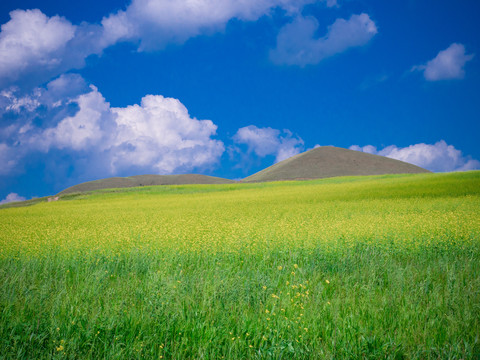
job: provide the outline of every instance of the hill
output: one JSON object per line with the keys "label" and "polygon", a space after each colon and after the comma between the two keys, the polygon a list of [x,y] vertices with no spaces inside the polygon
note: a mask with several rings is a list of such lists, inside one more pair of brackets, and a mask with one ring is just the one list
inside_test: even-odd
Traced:
{"label": "hill", "polygon": [[430,171],[408,163],[386,157],[330,146],[322,146],[289,158],[243,179],[244,182],[256,182],[286,180],[311,179],[324,178],[340,176],[375,175],[390,174],[417,173],[429,173]]}
{"label": "hill", "polygon": [[115,177],[82,183],[68,188],[60,192],[58,195],[63,195],[72,193],[85,192],[104,189],[115,188],[122,188],[159,185],[176,185],[199,184],[224,184],[235,183],[235,181],[222,178],[195,174],[184,174],[180,175],[142,175],[127,177]]}

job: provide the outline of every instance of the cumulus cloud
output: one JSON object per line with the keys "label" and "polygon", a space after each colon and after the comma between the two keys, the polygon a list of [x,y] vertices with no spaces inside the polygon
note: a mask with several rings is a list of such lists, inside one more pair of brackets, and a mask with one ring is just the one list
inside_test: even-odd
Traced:
{"label": "cumulus cloud", "polygon": [[24,197],[20,196],[16,193],[11,193],[7,195],[5,199],[0,201],[0,205],[12,202],[17,202],[24,201],[27,199]]}
{"label": "cumulus cloud", "polygon": [[[48,84],[46,88],[34,90],[37,95],[29,95],[41,104],[33,111],[26,107],[10,110],[10,116],[16,115],[16,122],[0,129],[0,160],[7,165],[2,167],[2,174],[7,175],[12,172],[31,154],[42,153],[49,157],[68,157],[67,161],[73,163],[73,167],[88,172],[90,177],[100,177],[138,171],[161,174],[169,174],[173,172],[185,172],[194,169],[203,169],[214,166],[224,152],[224,143],[214,138],[217,127],[211,120],[199,120],[190,116],[187,109],[179,100],[158,95],[146,95],[139,105],[133,105],[122,108],[112,108],[95,86],[91,86],[85,90],[82,84],[83,79],[72,75],[67,77],[61,77]],[[60,101],[56,99],[62,92],[66,97]]]}
{"label": "cumulus cloud", "polygon": [[424,78],[428,81],[434,81],[454,79],[463,79],[465,75],[464,67],[467,62],[473,59],[474,55],[473,54],[467,55],[463,44],[453,43],[446,49],[439,52],[435,58],[429,61],[424,65],[420,65],[412,67],[412,71],[423,71]]}
{"label": "cumulus cloud", "polygon": [[[253,21],[267,14],[275,8],[282,8],[290,14],[298,13],[305,4],[314,2],[314,0],[210,0],[184,1],[156,0],[133,0],[126,10],[122,10],[103,19],[102,24],[105,30],[105,37],[109,43],[114,43],[120,40],[140,40],[140,50],[150,50],[164,47],[168,43],[182,43],[192,37],[202,34],[223,29],[227,22],[234,18],[245,21]],[[328,0],[327,6],[336,6],[336,1]]]}
{"label": "cumulus cloud", "polygon": [[448,145],[443,139],[434,144],[427,144],[421,143],[402,148],[392,145],[380,150],[371,145],[363,146],[354,145],[349,148],[352,150],[361,151],[372,154],[380,155],[410,163],[416,165],[434,172],[464,171],[480,169],[480,162],[468,156],[464,156],[460,150],[456,149],[453,145]]}
{"label": "cumulus cloud", "polygon": [[158,95],[147,95],[142,100],[140,105],[135,105],[124,108],[113,108],[112,112],[116,115],[116,133],[111,142],[112,151],[112,169],[122,169],[132,164],[151,167],[158,173],[172,173],[176,171],[187,171],[193,168],[199,168],[212,165],[217,162],[224,151],[224,144],[220,141],[211,138],[216,134],[217,126],[210,120],[199,120],[190,117],[187,109],[179,100]]}
{"label": "cumulus cloud", "polygon": [[79,110],[75,115],[67,117],[59,122],[55,127],[46,129],[37,138],[32,141],[41,144],[40,149],[48,151],[50,147],[55,147],[61,149],[69,148],[77,151],[91,148],[105,140],[105,129],[111,122],[110,107],[103,97],[94,86],[91,86],[92,91],[86,94],[83,94],[74,100],[79,105]]}
{"label": "cumulus cloud", "polygon": [[49,18],[39,10],[15,10],[10,13],[11,20],[5,24],[1,26],[0,41],[0,75],[4,77],[8,76],[13,77],[26,68],[35,65],[47,67],[55,66],[62,61],[61,54],[65,48],[67,43],[74,37],[75,28],[70,22],[63,18],[56,16]]}
{"label": "cumulus cloud", "polygon": [[315,34],[320,26],[318,22],[313,16],[298,16],[290,23],[284,26],[280,31],[277,38],[277,45],[275,49],[271,50],[270,55],[271,60],[276,64],[295,65],[303,66],[311,64],[317,64],[322,60],[336,54],[341,53],[351,48],[365,45],[377,32],[377,28],[374,22],[370,18],[368,14],[363,13],[359,15],[352,15],[348,20],[342,19],[338,19],[329,27],[326,36],[316,39]]}
{"label": "cumulus cloud", "polygon": [[15,10],[10,13],[10,20],[1,26],[0,39],[0,86],[5,87],[14,83],[21,82],[31,86],[39,84],[70,69],[83,67],[85,58],[92,54],[99,54],[104,48],[106,44],[102,36],[103,31],[101,26],[83,23],[79,26],[75,26],[66,19],[59,16],[48,17],[36,8],[32,10]]}
{"label": "cumulus cloud", "polygon": [[250,153],[254,153],[261,158],[270,155],[275,155],[275,163],[279,162],[297,154],[303,150],[304,143],[302,139],[293,135],[289,130],[284,130],[282,131],[268,127],[264,128],[259,128],[253,125],[240,128],[233,137],[234,142],[237,144],[243,144],[247,146],[247,151]]}
{"label": "cumulus cloud", "polygon": [[[169,43],[180,44],[193,37],[222,30],[230,20],[255,21],[277,9],[282,9],[287,16],[294,16],[300,13],[305,5],[316,2],[313,0],[213,0],[177,1],[165,0],[133,0],[127,8],[106,16],[102,19],[101,24],[91,24],[84,22],[76,26],[63,17],[57,15],[49,17],[37,9],[27,10],[15,10],[10,13],[10,20],[1,26],[0,39],[0,87],[6,87],[15,84],[31,89],[69,70],[85,67],[85,59],[92,55],[100,55],[104,49],[121,41],[137,42],[139,51],[163,49]],[[336,0],[322,0],[327,7],[339,6]],[[343,34],[343,42],[348,42],[345,37],[350,35]]]}

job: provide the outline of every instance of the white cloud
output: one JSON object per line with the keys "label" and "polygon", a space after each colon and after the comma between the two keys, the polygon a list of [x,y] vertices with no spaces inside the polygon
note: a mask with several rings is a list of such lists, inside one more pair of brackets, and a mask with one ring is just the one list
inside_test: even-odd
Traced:
{"label": "white cloud", "polygon": [[86,94],[80,95],[75,101],[79,107],[79,111],[73,116],[67,117],[58,123],[54,128],[50,128],[44,131],[39,138],[35,139],[37,143],[41,143],[43,148],[47,150],[51,147],[55,147],[59,149],[69,148],[75,150],[85,150],[97,145],[103,140],[104,135],[102,125],[110,119],[109,115],[110,107],[103,97],[96,88],[92,86],[92,91]]}
{"label": "white cloud", "polygon": [[349,148],[352,150],[361,151],[372,154],[380,155],[399,160],[416,165],[434,172],[466,171],[480,169],[480,162],[468,156],[464,156],[460,150],[456,149],[453,145],[448,145],[443,139],[434,144],[427,144],[421,143],[402,148],[392,145],[380,150],[373,146],[369,145],[362,147],[354,145]]}
{"label": "white cloud", "polygon": [[465,48],[463,44],[453,43],[446,49],[439,52],[435,58],[429,61],[424,65],[420,65],[412,67],[412,71],[418,70],[419,71],[423,71],[424,76],[427,81],[434,81],[454,79],[463,79],[465,75],[464,67],[467,62],[473,59],[474,55],[473,54],[467,55],[465,52]]}
{"label": "white cloud", "polygon": [[318,21],[312,16],[298,16],[290,23],[284,26],[280,31],[277,38],[277,47],[270,52],[270,57],[273,62],[278,64],[295,65],[303,66],[311,64],[316,64],[326,58],[345,51],[351,48],[365,45],[377,32],[377,28],[374,22],[370,18],[368,14],[363,13],[359,15],[352,15],[349,20],[342,19],[338,19],[329,27],[326,35],[321,38],[316,38],[315,35],[319,27]]}
{"label": "white cloud", "polygon": [[[188,39],[202,34],[223,29],[227,22],[234,18],[245,21],[254,21],[278,7],[286,10],[288,14],[298,13],[305,4],[314,2],[314,0],[208,0],[183,1],[159,0],[134,0],[126,9],[110,15],[101,21],[105,31],[106,42],[114,43],[120,40],[140,40],[140,50],[148,50],[162,48],[168,43],[183,43]],[[327,5],[332,6],[336,5],[336,1],[328,0]]]}
{"label": "white cloud", "polygon": [[37,98],[37,94],[33,94],[33,96],[28,96],[16,97],[14,89],[9,89],[0,91],[0,95],[3,99],[2,98],[3,107],[6,111],[10,111],[19,112],[23,109],[30,111],[34,110],[41,105]]}
{"label": "white cloud", "polygon": [[142,100],[140,105],[135,105],[124,108],[112,108],[113,112],[116,116],[116,134],[111,141],[112,156],[111,165],[116,170],[127,168],[132,165],[152,168],[158,173],[168,174],[178,171],[182,172],[213,165],[217,162],[224,151],[224,144],[220,141],[211,138],[216,134],[217,126],[210,120],[199,120],[190,117],[187,109],[179,100],[158,95],[147,95]]}
{"label": "white cloud", "polygon": [[99,54],[105,48],[106,44],[102,36],[102,26],[83,23],[77,27],[64,18],[59,16],[48,17],[36,8],[32,10],[15,10],[10,13],[10,20],[1,26],[0,39],[0,86],[4,87],[16,83],[24,83],[35,86],[70,69],[83,67],[85,58],[92,54]]}
{"label": "white cloud", "polygon": [[293,135],[289,130],[284,130],[282,131],[268,127],[264,128],[259,128],[253,125],[252,125],[238,129],[239,130],[233,137],[234,142],[238,144],[243,144],[247,146],[248,152],[252,152],[261,157],[272,155],[276,156],[275,163],[286,159],[299,153],[303,150],[304,143],[302,139]]}
{"label": "white cloud", "polygon": [[20,196],[16,193],[11,193],[7,195],[5,199],[0,201],[0,205],[12,202],[17,202],[24,201],[27,199],[24,197]]}
{"label": "white cloud", "polygon": [[[121,41],[138,43],[140,51],[161,49],[171,43],[181,44],[192,37],[223,30],[226,24],[233,19],[244,21],[256,21],[262,16],[271,14],[276,9],[282,9],[287,16],[294,16],[300,13],[305,5],[316,2],[312,0],[193,0],[183,1],[161,0],[133,0],[127,8],[103,18],[101,24],[90,24],[85,22],[75,25],[61,16],[48,17],[38,9],[28,10],[15,10],[10,13],[10,20],[1,26],[0,39],[0,88],[6,88],[14,84],[27,88],[33,88],[69,70],[83,67],[88,56],[101,54],[104,49]],[[321,0],[329,7],[338,6],[337,0]]]}
{"label": "white cloud", "polygon": [[[77,94],[83,90],[83,79],[73,76],[58,78],[47,85],[47,89],[43,88],[34,90],[40,95],[28,95],[40,102],[47,119],[39,118],[44,127],[37,124],[31,120],[41,114],[36,110],[23,107],[15,113],[19,120],[6,129],[0,129],[0,161],[5,164],[1,169],[2,175],[7,175],[19,167],[32,154],[44,153],[48,156],[68,156],[67,161],[71,162],[77,167],[76,161],[80,161],[80,167],[90,175],[100,177],[128,173],[133,170],[161,174],[190,171],[194,169],[205,169],[214,165],[224,152],[224,143],[214,139],[217,127],[211,120],[200,120],[190,117],[187,109],[179,100],[158,95],[148,95],[143,98],[140,105],[134,105],[123,108],[112,108],[95,86],[91,86],[86,93]],[[68,110],[73,104],[75,106],[74,113]],[[66,98],[57,100],[62,92]]]}
{"label": "white cloud", "polygon": [[58,66],[62,61],[63,52],[66,48],[66,44],[74,37],[75,27],[70,22],[63,18],[56,16],[49,18],[39,10],[15,10],[10,13],[11,20],[1,26],[0,39],[0,78],[16,79],[21,72],[34,66],[39,66],[47,69]]}

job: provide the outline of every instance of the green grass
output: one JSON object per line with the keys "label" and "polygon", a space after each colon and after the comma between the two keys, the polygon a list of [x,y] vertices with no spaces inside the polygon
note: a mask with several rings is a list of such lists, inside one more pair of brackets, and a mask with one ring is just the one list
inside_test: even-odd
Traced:
{"label": "green grass", "polygon": [[322,359],[327,358],[456,359],[479,358],[480,352],[480,172],[336,178],[302,182],[147,187],[96,192],[66,197],[57,202],[0,210],[0,357],[9,359],[78,358],[139,359],[146,358],[185,359]]}

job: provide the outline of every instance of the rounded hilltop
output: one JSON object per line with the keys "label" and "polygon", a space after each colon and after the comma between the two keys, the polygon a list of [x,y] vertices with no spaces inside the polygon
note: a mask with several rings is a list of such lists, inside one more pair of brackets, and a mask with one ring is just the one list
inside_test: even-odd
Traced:
{"label": "rounded hilltop", "polygon": [[255,182],[289,180],[313,179],[343,176],[373,175],[392,174],[415,173],[429,173],[430,171],[408,163],[385,157],[347,149],[330,146],[321,146],[289,158],[245,178],[241,181],[248,182]]}
{"label": "rounded hilltop", "polygon": [[[259,182],[289,180],[313,179],[344,176],[395,174],[414,173],[428,173],[429,171],[411,164],[381,156],[330,146],[322,146],[291,157],[243,179],[242,182]],[[179,175],[142,175],[126,177],[115,177],[82,183],[63,190],[57,195],[62,195],[114,188],[122,188],[159,185],[215,184],[224,184],[237,183],[233,180],[197,174],[183,174]]]}
{"label": "rounded hilltop", "polygon": [[224,184],[235,183],[235,181],[223,178],[209,176],[196,174],[182,174],[180,175],[142,175],[126,177],[114,177],[82,183],[68,188],[60,192],[58,195],[63,195],[67,194],[114,188],[122,188],[159,185],[176,185],[199,184]]}

